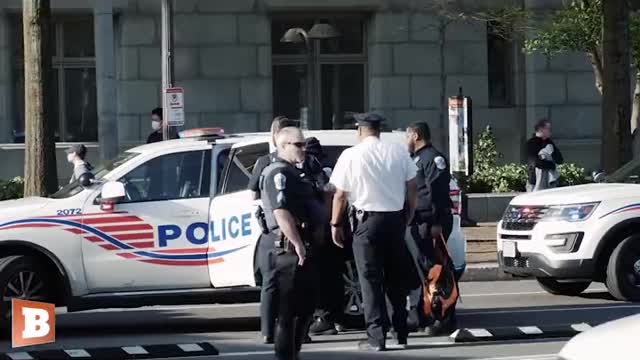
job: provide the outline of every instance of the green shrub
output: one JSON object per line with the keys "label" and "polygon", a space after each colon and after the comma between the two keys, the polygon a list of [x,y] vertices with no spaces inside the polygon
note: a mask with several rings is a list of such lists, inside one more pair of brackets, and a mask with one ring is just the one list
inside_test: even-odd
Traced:
{"label": "green shrub", "polygon": [[[522,192],[526,191],[526,184],[528,173],[526,164],[516,164],[512,163],[500,166],[497,166],[497,159],[498,155],[495,138],[489,126],[480,135],[473,149],[474,153],[474,172],[472,176],[465,181],[465,190],[470,193],[485,193]],[[558,170],[560,174],[559,186],[569,186],[583,184],[588,182],[584,169],[574,164],[563,164],[558,166]]]}
{"label": "green shrub", "polygon": [[8,181],[0,180],[0,201],[5,200],[18,199],[23,197],[24,191],[24,181],[22,177],[17,177]]}

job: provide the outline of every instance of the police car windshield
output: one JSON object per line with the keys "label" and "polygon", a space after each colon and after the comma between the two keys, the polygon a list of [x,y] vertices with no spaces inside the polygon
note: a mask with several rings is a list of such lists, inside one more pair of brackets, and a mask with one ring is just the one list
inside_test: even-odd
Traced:
{"label": "police car windshield", "polygon": [[640,183],[640,160],[632,160],[621,167],[613,173],[606,177],[606,182],[611,183],[631,183],[636,184]]}
{"label": "police car windshield", "polygon": [[[114,159],[106,162],[92,171],[96,181],[101,180],[111,171],[128,161],[141,154],[140,153],[130,152],[123,152]],[[58,199],[67,198],[75,195],[81,192],[84,188],[76,181],[63,187],[57,192],[50,196],[51,198]]]}

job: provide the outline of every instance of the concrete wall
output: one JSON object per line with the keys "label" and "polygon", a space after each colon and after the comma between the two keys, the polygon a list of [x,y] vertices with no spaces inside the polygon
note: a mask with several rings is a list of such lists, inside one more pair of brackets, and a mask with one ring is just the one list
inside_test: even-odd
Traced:
{"label": "concrete wall", "polygon": [[[270,118],[272,100],[271,95],[270,25],[266,15],[253,13],[252,1],[223,2],[219,1],[180,1],[176,3],[175,28],[175,85],[185,88],[186,128],[201,126],[221,126],[230,131],[252,131],[266,128],[264,119]],[[161,104],[161,57],[160,10],[158,1],[138,1],[136,6],[125,8],[116,20],[118,63],[118,113],[121,143],[130,143],[143,140],[151,130],[149,116],[150,110]]]}
{"label": "concrete wall", "polygon": [[12,141],[13,119],[11,112],[12,93],[11,74],[12,68],[11,59],[10,36],[9,21],[5,12],[0,9],[0,143],[8,142]]}

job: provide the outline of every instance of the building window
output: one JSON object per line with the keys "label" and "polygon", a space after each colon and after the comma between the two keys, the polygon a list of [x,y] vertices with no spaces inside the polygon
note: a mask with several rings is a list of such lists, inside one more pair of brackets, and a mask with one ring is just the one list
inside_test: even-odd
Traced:
{"label": "building window", "polygon": [[514,105],[514,74],[513,76],[514,69],[513,65],[514,55],[513,43],[502,34],[498,26],[490,22],[487,26],[487,43],[488,65],[489,99],[489,103],[490,107],[510,107]]}
{"label": "building window", "polygon": [[[274,115],[282,115],[305,122],[310,129],[336,129],[353,127],[353,113],[365,112],[367,97],[367,61],[365,27],[365,18],[357,15],[327,16],[275,16],[271,19],[273,78],[273,107]],[[330,23],[341,35],[336,39],[310,40],[308,46],[304,43],[284,43],[279,41],[288,29],[297,27],[309,31],[315,23]]]}
{"label": "building window", "polygon": [[[96,142],[98,137],[94,33],[93,17],[88,16],[54,18],[49,39],[51,46],[52,57],[51,90],[48,95],[51,106],[50,119],[55,125],[55,136],[57,142]],[[13,74],[14,94],[13,109],[14,119],[14,128],[13,132],[14,142],[20,143],[24,142],[24,59],[22,21],[22,16],[16,15],[11,21],[14,68]]]}

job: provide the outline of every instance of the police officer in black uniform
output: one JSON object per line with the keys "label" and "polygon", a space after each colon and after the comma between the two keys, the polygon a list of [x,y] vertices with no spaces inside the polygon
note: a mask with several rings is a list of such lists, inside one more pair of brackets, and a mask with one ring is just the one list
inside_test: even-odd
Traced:
{"label": "police officer in black uniform", "polygon": [[315,305],[316,272],[313,253],[320,235],[315,218],[315,210],[322,206],[316,199],[311,183],[303,179],[303,173],[294,165],[304,161],[304,140],[301,130],[289,127],[280,130],[277,139],[277,159],[263,171],[260,189],[268,228],[276,237],[275,248],[268,253],[270,263],[274,265],[274,275],[276,291],[277,324],[275,331],[275,352],[277,360],[296,360],[302,345]]}
{"label": "police officer in black uniform", "polygon": [[[274,340],[274,334],[276,311],[274,305],[275,287],[273,273],[273,266],[269,261],[268,252],[274,248],[275,240],[273,234],[268,234],[267,230],[264,226],[265,216],[262,207],[259,207],[256,215],[260,223],[263,224],[263,233],[258,241],[257,267],[262,278],[260,316],[261,314],[261,331],[264,344],[272,344]],[[275,150],[274,151],[258,158],[253,168],[252,175],[249,181],[248,188],[252,191],[254,200],[260,199],[259,181],[263,170],[277,158]],[[296,123],[283,116],[279,116],[273,119],[271,127],[272,145],[275,149],[275,140],[278,133],[282,128],[296,125]]]}
{"label": "police officer in black uniform", "polygon": [[[452,230],[453,219],[451,210],[452,204],[449,193],[450,189],[449,185],[451,178],[448,162],[443,154],[432,145],[430,129],[426,122],[416,122],[407,127],[407,137],[408,147],[418,168],[417,175],[417,204],[413,221],[410,225],[410,232],[417,247],[408,246],[416,262],[424,264],[425,270],[429,267],[425,261],[433,254],[433,239],[442,236],[447,240]],[[410,297],[411,310],[409,316],[410,327],[423,328],[431,319],[425,319],[421,310],[422,288],[421,280],[418,280],[418,287],[411,292]],[[431,325],[424,330],[434,335],[448,329],[453,323],[454,311],[452,307],[446,324],[431,321]]]}

